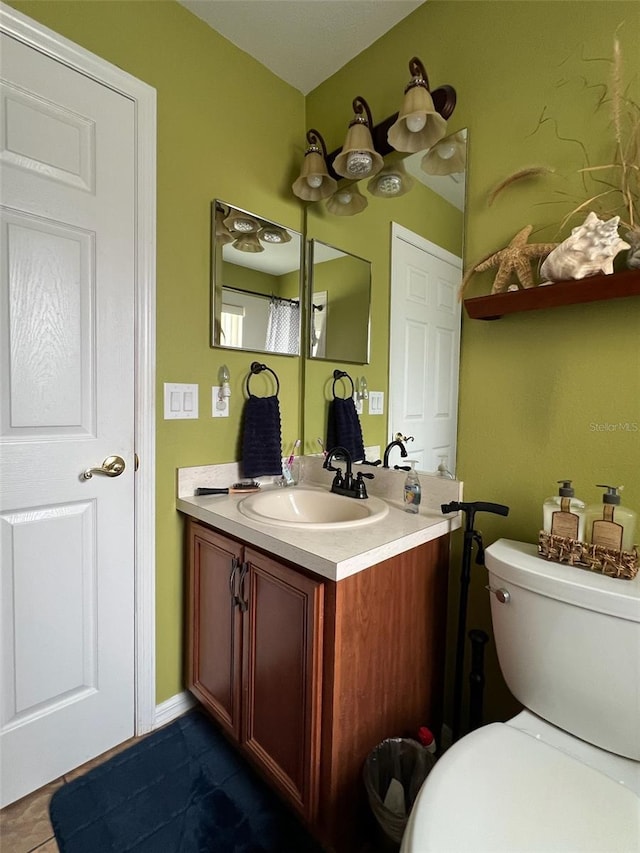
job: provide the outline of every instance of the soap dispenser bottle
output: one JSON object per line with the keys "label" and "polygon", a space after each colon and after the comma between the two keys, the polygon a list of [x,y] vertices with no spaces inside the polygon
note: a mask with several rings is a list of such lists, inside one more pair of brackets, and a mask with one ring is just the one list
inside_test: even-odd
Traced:
{"label": "soap dispenser bottle", "polygon": [[602,504],[595,504],[588,507],[586,511],[586,535],[589,543],[617,550],[630,551],[634,544],[634,538],[637,515],[634,511],[619,504],[621,499],[618,492],[622,490],[622,486],[617,487],[597,484],[597,488],[603,488],[607,490],[603,495]]}
{"label": "soap dispenser bottle", "polygon": [[414,467],[416,463],[415,460],[406,460],[411,467],[406,477],[404,487],[404,505],[405,511],[412,513],[418,513],[421,499],[421,488],[419,479]]}
{"label": "soap dispenser bottle", "polygon": [[545,499],[543,506],[543,528],[545,532],[577,540],[583,540],[585,527],[585,503],[576,497],[571,480],[558,480],[560,487],[558,494]]}

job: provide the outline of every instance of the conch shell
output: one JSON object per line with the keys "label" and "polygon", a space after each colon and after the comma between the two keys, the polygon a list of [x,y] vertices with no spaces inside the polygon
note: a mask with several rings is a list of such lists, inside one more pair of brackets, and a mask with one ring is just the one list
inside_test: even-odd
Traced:
{"label": "conch shell", "polygon": [[620,251],[631,247],[620,238],[617,231],[620,219],[618,215],[607,221],[599,219],[595,212],[590,212],[582,225],[572,229],[571,235],[558,246],[547,256],[540,269],[540,273],[544,280],[558,281],[570,279],[579,279],[600,273],[607,274],[613,273],[613,260]]}

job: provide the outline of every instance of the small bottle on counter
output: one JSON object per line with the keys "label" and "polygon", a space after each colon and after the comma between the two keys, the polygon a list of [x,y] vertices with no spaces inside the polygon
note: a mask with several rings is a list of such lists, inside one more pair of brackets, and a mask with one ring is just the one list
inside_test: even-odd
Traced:
{"label": "small bottle on counter", "polygon": [[631,550],[634,544],[634,537],[637,514],[632,510],[619,504],[621,499],[618,493],[624,488],[598,484],[597,488],[603,488],[607,490],[603,495],[602,504],[595,504],[588,507],[586,511],[586,535],[588,543],[613,549],[627,551]]}
{"label": "small bottle on counter", "polygon": [[417,461],[413,460],[406,460],[411,467],[405,480],[404,489],[404,505],[405,511],[418,514],[421,498],[421,488],[419,479],[414,467]]}
{"label": "small bottle on counter", "polygon": [[557,495],[551,496],[544,501],[543,508],[543,528],[545,532],[573,539],[582,541],[584,537],[585,519],[585,503],[576,497],[571,480],[561,480],[556,482],[561,486]]}

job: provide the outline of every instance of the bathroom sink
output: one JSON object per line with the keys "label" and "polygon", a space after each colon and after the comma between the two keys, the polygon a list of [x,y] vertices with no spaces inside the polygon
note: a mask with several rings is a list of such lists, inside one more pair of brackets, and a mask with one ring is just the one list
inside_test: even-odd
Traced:
{"label": "bathroom sink", "polygon": [[372,497],[362,500],[334,494],[325,490],[295,487],[252,494],[239,502],[238,508],[241,513],[250,519],[277,526],[310,529],[347,529],[373,523],[385,517],[388,512],[388,505],[380,499]]}

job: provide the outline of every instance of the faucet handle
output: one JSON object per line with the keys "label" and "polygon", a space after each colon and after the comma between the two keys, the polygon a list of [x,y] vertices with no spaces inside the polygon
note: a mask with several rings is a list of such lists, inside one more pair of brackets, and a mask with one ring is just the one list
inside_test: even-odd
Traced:
{"label": "faucet handle", "polygon": [[363,478],[373,479],[375,474],[363,472],[358,472],[356,478],[356,482],[354,486],[355,497],[359,499],[364,499],[368,498],[366,487]]}
{"label": "faucet handle", "polygon": [[332,488],[342,488],[344,485],[344,480],[342,470],[343,469],[330,467],[327,469],[335,472],[335,476],[332,482]]}

